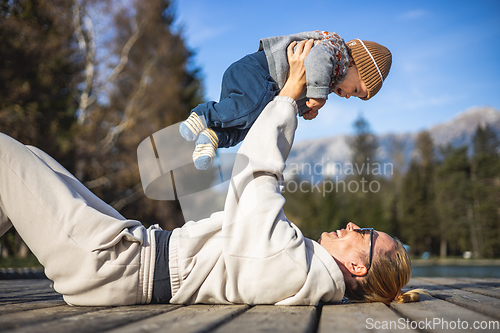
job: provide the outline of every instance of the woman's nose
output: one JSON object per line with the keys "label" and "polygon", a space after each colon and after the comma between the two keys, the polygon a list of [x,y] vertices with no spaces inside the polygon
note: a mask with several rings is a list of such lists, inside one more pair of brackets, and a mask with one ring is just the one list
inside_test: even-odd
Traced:
{"label": "woman's nose", "polygon": [[352,222],[349,222],[346,227],[346,229],[350,230],[351,231],[355,229],[359,229],[359,226],[358,226]]}

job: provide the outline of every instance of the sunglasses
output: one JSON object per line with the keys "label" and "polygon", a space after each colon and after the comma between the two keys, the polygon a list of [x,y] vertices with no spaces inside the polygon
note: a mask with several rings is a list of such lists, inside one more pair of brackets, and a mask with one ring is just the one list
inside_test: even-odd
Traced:
{"label": "sunglasses", "polygon": [[373,241],[374,233],[374,229],[372,228],[357,228],[359,229],[354,229],[352,230],[358,233],[363,234],[370,232],[370,249],[369,264],[367,268],[367,272],[368,274],[368,270],[371,268],[373,256],[373,246],[374,242]]}

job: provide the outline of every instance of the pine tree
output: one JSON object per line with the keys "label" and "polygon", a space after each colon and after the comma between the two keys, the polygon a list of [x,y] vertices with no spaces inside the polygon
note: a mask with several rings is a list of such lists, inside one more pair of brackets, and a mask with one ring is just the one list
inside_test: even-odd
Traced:
{"label": "pine tree", "polygon": [[403,172],[405,161],[404,151],[405,147],[405,143],[402,139],[398,139],[395,135],[390,140],[391,154],[393,165],[393,172],[388,182],[389,191],[387,197],[389,201],[387,206],[389,225],[390,229],[388,230],[390,234],[401,239],[401,234],[400,225],[404,215],[403,211],[402,190]]}
{"label": "pine tree", "polygon": [[76,85],[79,81],[82,68],[82,59],[76,45],[73,33],[71,11],[73,1],[67,0],[27,0],[13,1],[1,0],[0,5],[0,131],[9,135],[26,144],[34,145],[49,153],[56,158],[63,159],[63,153],[71,148],[71,127],[75,120],[77,90]]}
{"label": "pine tree", "polygon": [[436,189],[436,205],[439,215],[439,219],[437,224],[439,229],[440,253],[440,257],[446,257],[449,253],[459,255],[465,251],[471,249],[471,243],[474,243],[473,237],[474,233],[470,231],[467,215],[467,211],[470,206],[471,200],[471,196],[470,167],[467,155],[468,147],[466,146],[456,148],[450,145],[439,148],[443,158],[442,162],[437,166]]}
{"label": "pine tree", "polygon": [[434,202],[435,198],[434,177],[435,165],[434,144],[432,138],[428,132],[425,131],[418,134],[416,142],[416,156],[412,160],[409,168],[403,179],[402,192],[403,212],[404,216],[402,220],[400,229],[403,237],[408,243],[417,253],[432,252],[435,250],[435,239],[438,235],[435,227],[437,219],[437,214]]}
{"label": "pine tree", "polygon": [[483,128],[478,125],[473,141],[474,153],[473,151],[472,164],[473,208],[470,213],[471,221],[471,231],[475,233],[477,239],[478,247],[477,251],[479,251],[481,256],[492,257],[500,255],[500,217],[499,217],[500,171],[499,139],[494,131],[488,126]]}
{"label": "pine tree", "polygon": [[368,181],[372,179],[372,175],[369,171],[368,165],[375,163],[376,150],[379,145],[375,136],[372,132],[368,121],[360,114],[353,124],[354,130],[354,134],[349,143],[352,153],[351,160],[355,167],[355,172],[358,178],[364,178]]}
{"label": "pine tree", "polygon": [[[376,162],[376,151],[378,147],[378,142],[376,137],[373,133],[367,120],[361,114],[355,121],[353,125],[354,129],[354,134],[349,141],[350,147],[352,152],[351,159],[353,167],[354,175],[346,177],[345,181],[348,185],[348,190],[341,194],[344,201],[344,208],[349,220],[363,227],[373,227],[382,230],[387,230],[389,226],[384,216],[383,209],[383,205],[381,193],[373,192],[379,190],[380,181],[373,173],[373,169]],[[374,191],[370,190],[370,184],[372,184]]]}
{"label": "pine tree", "polygon": [[[20,0],[14,1],[0,0],[0,131],[24,143],[36,146],[66,164],[71,155],[72,125],[75,121],[77,89],[83,62],[75,41],[72,24],[71,11],[73,0]],[[11,229],[2,238],[2,256],[13,254],[20,256],[27,255],[28,249],[15,230]]]}
{"label": "pine tree", "polygon": [[[0,130],[26,144],[34,145],[46,151],[62,164],[96,194],[129,218],[139,220],[145,224],[161,223],[162,227],[170,229],[184,222],[178,202],[153,201],[144,197],[137,164],[137,148],[140,142],[155,132],[187,117],[191,109],[201,102],[202,89],[198,71],[193,65],[193,54],[185,45],[181,30],[175,28],[173,7],[168,0],[133,1],[122,7],[112,7],[105,17],[113,19],[109,34],[115,38],[105,45],[98,45],[93,27],[92,6],[106,6],[107,0],[20,0],[14,1],[0,0]],[[1,240],[12,239],[11,253],[18,242],[13,230]],[[106,64],[111,65],[109,72],[103,69]],[[98,62],[103,59],[111,59],[105,64]]]}
{"label": "pine tree", "polygon": [[201,82],[198,76],[198,70],[192,66],[193,53],[186,47],[181,32],[173,27],[174,16],[171,1],[165,0],[132,1],[132,7],[124,7],[114,15],[114,24],[116,35],[113,42],[109,44],[110,51],[118,60],[108,80],[112,90],[103,99],[107,103],[99,103],[99,98],[92,97],[92,91],[97,89],[90,89],[89,99],[95,104],[89,104],[80,115],[80,124],[75,127],[79,134],[76,144],[77,150],[76,176],[80,179],[98,195],[129,218],[137,219],[146,224],[159,223],[164,229],[170,229],[185,223],[178,202],[168,201],[155,201],[145,197],[142,189],[137,162],[137,148],[141,141],[159,130],[187,118],[191,109],[201,102]]}

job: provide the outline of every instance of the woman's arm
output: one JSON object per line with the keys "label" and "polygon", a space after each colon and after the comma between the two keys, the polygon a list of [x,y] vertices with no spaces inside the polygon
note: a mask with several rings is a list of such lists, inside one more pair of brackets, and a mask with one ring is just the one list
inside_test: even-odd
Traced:
{"label": "woman's arm", "polygon": [[252,126],[240,148],[234,165],[232,178],[225,204],[223,228],[228,235],[225,251],[226,255],[236,255],[246,257],[259,257],[271,255],[284,249],[295,236],[295,231],[286,220],[281,209],[285,201],[279,190],[279,185],[288,155],[291,149],[297,124],[297,107],[295,100],[299,98],[305,88],[305,71],[303,62],[313,44],[313,40],[300,42],[297,46],[295,54],[293,50],[295,42],[288,47],[287,52],[290,68],[289,76],[279,95],[269,103]]}

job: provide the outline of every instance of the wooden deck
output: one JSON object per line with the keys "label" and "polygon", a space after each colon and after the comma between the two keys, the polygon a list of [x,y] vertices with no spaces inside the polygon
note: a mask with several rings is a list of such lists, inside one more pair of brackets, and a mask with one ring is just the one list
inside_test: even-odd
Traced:
{"label": "wooden deck", "polygon": [[229,306],[203,305],[184,306],[176,305],[147,305],[116,307],[72,307],[65,304],[60,295],[53,291],[50,280],[0,280],[0,331],[5,332],[223,332],[384,332],[392,331],[437,332],[447,331],[476,332],[500,332],[500,279],[444,278],[414,278],[408,286],[426,289],[430,295],[422,297],[421,302],[408,304],[394,304],[389,307],[379,303],[355,303],[315,306],[259,306],[233,305]]}

